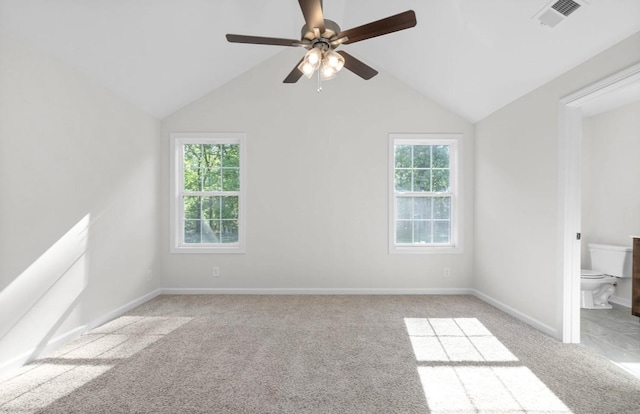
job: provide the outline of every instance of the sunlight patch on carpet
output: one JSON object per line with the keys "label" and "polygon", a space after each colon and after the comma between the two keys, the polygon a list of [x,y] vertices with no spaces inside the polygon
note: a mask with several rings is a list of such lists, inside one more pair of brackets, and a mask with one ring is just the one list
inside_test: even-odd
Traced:
{"label": "sunlight patch on carpet", "polygon": [[519,361],[477,318],[405,318],[404,320],[418,365],[417,369],[427,403],[432,414],[465,414],[470,413],[485,414],[530,413],[568,414],[572,413],[561,400],[534,374],[526,366],[512,366]]}
{"label": "sunlight patch on carpet", "polygon": [[66,345],[49,356],[60,359],[117,359],[128,358],[175,330],[192,319],[188,317],[147,317],[123,316],[93,330],[89,333]]}
{"label": "sunlight patch on carpet", "polygon": [[189,317],[147,317],[123,316],[95,329],[58,349],[31,364],[24,367],[12,377],[0,382],[0,414],[9,413],[21,414],[32,413],[42,409],[86,384],[111,369],[118,360],[128,359],[147,347],[191,320]]}
{"label": "sunlight patch on carpet", "polygon": [[572,412],[526,367],[418,367],[418,372],[423,386],[426,399],[432,414],[484,413],[488,414],[517,413],[549,413],[568,414]]}
{"label": "sunlight patch on carpet", "polygon": [[518,361],[518,359],[484,327],[481,322],[474,318],[405,318],[405,323],[417,361]]}
{"label": "sunlight patch on carpet", "polygon": [[58,399],[67,395],[83,385],[96,378],[112,367],[108,365],[67,365],[41,364],[23,374],[0,384],[0,412],[23,413],[30,413],[44,408]]}

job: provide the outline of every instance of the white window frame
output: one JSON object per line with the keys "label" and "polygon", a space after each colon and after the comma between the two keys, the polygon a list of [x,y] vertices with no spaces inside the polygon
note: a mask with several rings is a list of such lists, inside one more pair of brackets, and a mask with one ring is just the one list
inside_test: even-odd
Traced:
{"label": "white window frame", "polygon": [[[170,133],[170,183],[171,187],[170,196],[170,252],[175,253],[246,253],[246,247],[246,133],[219,133],[207,132],[205,133]],[[240,176],[239,180],[240,184],[238,214],[238,242],[221,244],[207,243],[184,243],[184,203],[182,202],[184,177],[184,155],[182,149],[184,144],[238,144],[240,155]]]}
{"label": "white window frame", "polygon": [[[389,254],[441,254],[462,253],[463,249],[462,238],[463,229],[462,214],[463,207],[462,198],[462,165],[461,161],[463,134],[439,134],[421,133],[417,134],[401,133],[389,134],[389,177],[388,181],[389,195],[388,221],[389,229]],[[450,175],[450,190],[448,194],[451,198],[451,214],[450,218],[451,228],[450,243],[444,244],[396,244],[396,219],[395,162],[395,145],[403,145],[448,145],[450,149],[450,159],[449,163]]]}

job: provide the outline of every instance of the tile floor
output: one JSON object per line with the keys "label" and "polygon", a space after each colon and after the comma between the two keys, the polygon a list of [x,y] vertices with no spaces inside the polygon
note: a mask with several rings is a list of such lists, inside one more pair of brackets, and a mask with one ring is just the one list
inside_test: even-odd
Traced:
{"label": "tile floor", "polygon": [[631,309],[613,303],[613,310],[591,310],[581,309],[581,344],[618,364],[640,378],[640,318],[631,315]]}

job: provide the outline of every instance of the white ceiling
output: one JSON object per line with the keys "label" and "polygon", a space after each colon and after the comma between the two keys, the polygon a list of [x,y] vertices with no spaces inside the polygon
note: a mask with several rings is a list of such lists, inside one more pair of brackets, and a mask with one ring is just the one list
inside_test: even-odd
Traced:
{"label": "white ceiling", "polygon": [[[0,29],[34,44],[155,116],[162,118],[213,90],[281,51],[282,47],[228,44],[224,35],[230,33],[298,39],[304,21],[297,2],[288,0],[0,0]],[[591,0],[553,30],[540,25],[533,17],[549,0],[324,0],[324,15],[346,29],[410,9],[415,10],[418,23],[415,28],[342,47],[375,68],[386,72],[469,120],[476,121],[640,30],[640,0]],[[297,62],[282,57],[282,78],[272,80],[280,83]]]}

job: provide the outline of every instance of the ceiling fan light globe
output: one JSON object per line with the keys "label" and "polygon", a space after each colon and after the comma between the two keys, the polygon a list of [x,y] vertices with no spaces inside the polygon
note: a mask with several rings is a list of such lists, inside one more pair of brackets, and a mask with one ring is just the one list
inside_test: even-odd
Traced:
{"label": "ceiling fan light globe", "polygon": [[327,64],[323,64],[320,70],[320,78],[323,80],[329,80],[335,78],[337,74],[337,70],[333,67]]}
{"label": "ceiling fan light globe", "polygon": [[307,78],[311,78],[316,69],[316,67],[310,63],[306,61],[303,61],[298,67],[298,68]]}
{"label": "ceiling fan light globe", "polygon": [[318,65],[320,62],[322,57],[322,53],[319,49],[313,48],[306,53],[305,57],[305,61],[306,61],[313,65]]}
{"label": "ceiling fan light globe", "polygon": [[344,64],[344,58],[339,54],[333,51],[329,51],[326,55],[326,65],[328,65],[335,69],[336,72],[340,71],[343,68]]}
{"label": "ceiling fan light globe", "polygon": [[322,54],[320,50],[316,49],[310,49],[305,55],[302,61],[298,66],[298,68],[306,77],[310,79],[314,73],[319,67],[321,63]]}

